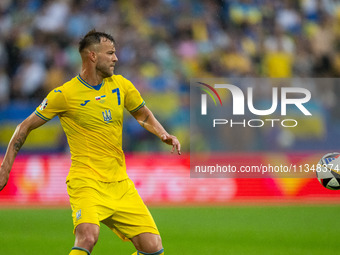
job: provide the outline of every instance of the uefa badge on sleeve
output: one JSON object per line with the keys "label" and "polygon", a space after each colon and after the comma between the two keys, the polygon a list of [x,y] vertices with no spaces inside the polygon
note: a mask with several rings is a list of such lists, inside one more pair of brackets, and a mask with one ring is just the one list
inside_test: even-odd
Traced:
{"label": "uefa badge on sleeve", "polygon": [[48,100],[46,97],[41,104],[39,109],[42,111],[45,109],[48,104]]}

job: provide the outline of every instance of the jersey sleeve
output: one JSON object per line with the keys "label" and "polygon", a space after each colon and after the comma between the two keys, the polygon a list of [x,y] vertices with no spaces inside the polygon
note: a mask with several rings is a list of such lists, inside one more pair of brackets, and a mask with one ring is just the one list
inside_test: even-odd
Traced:
{"label": "jersey sleeve", "polygon": [[135,112],[145,105],[145,103],[139,92],[130,81],[124,78],[124,82],[126,87],[126,91],[124,103],[124,107],[130,112]]}
{"label": "jersey sleeve", "polygon": [[46,121],[48,121],[55,117],[57,115],[61,114],[67,110],[67,103],[61,87],[58,87],[50,92],[40,105],[36,108],[35,113],[35,114],[41,118]]}

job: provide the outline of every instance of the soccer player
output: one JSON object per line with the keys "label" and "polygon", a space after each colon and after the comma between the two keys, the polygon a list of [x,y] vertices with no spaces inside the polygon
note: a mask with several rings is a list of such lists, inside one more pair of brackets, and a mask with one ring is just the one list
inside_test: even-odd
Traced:
{"label": "soccer player", "polygon": [[82,60],[82,68],[80,74],[56,89],[52,90],[37,109],[17,127],[8,146],[6,153],[0,168],[0,191],[4,188],[8,180],[10,171],[16,156],[31,131],[58,115],[70,146],[72,163],[66,180],[73,218],[75,238],[75,244],[69,255],[89,255],[98,240],[99,232],[99,222],[104,223],[123,240],[130,240],[138,251],[133,254],[164,254],[161,238],[152,216],[140,197],[133,183],[129,178],[126,172],[125,158],[122,148],[122,135],[123,111],[125,107],[139,123],[143,127],[157,136],[164,142],[172,146],[172,152],[176,151],[181,155],[180,144],[176,137],[167,133],[145,104],[140,94],[130,81],[119,75],[114,75],[114,68],[117,61],[115,42],[112,36],[106,33],[90,30],[79,43],[79,50]]}

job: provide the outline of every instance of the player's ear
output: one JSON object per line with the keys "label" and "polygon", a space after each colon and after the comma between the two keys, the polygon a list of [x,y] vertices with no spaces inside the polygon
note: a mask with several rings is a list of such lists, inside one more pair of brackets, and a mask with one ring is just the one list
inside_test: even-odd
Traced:
{"label": "player's ear", "polygon": [[97,58],[97,55],[95,51],[90,51],[89,54],[89,58],[91,61],[92,62],[96,62]]}

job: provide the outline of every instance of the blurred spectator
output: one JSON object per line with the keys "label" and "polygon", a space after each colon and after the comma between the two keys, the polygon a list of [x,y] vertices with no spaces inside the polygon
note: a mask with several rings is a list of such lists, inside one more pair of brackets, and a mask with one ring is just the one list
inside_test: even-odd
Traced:
{"label": "blurred spectator", "polygon": [[265,40],[264,68],[264,71],[267,76],[273,78],[287,77],[291,77],[292,75],[293,60],[293,56],[295,52],[295,46],[293,40],[288,36],[284,34],[281,28],[277,26],[273,35],[268,36]]}
{"label": "blurred spectator", "polygon": [[334,45],[335,39],[333,25],[333,21],[327,16],[323,15],[320,20],[320,25],[316,29],[316,30],[311,37],[312,43],[313,41],[312,48],[315,58],[315,62],[314,69],[315,73],[317,73],[321,76],[328,77],[332,68],[332,60],[334,49],[335,43]]}
{"label": "blurred spectator", "polygon": [[279,27],[283,29],[285,31],[293,34],[300,33],[301,29],[301,21],[302,17],[299,13],[299,1],[283,0],[283,5],[279,11],[278,10],[278,14],[276,17],[276,21]]}
{"label": "blurred spectator", "polygon": [[43,64],[39,62],[35,62],[29,57],[25,57],[23,63],[19,67],[15,75],[14,80],[13,90],[16,96],[20,98],[34,98],[36,93],[42,86],[45,80],[46,74],[46,70]]}
{"label": "blurred spectator", "polygon": [[36,28],[42,32],[51,33],[55,33],[62,32],[68,17],[69,13],[70,5],[70,1],[66,0],[57,0],[59,1],[46,0],[41,8],[35,17],[34,24]]}
{"label": "blurred spectator", "polygon": [[295,73],[295,76],[300,77],[311,77],[313,73],[313,69],[314,57],[312,53],[312,51],[310,43],[307,39],[302,37],[299,37],[295,39],[296,45],[295,57],[293,57],[294,61],[293,68],[294,68],[293,73]]}
{"label": "blurred spectator", "polygon": [[262,17],[260,9],[260,5],[256,5],[255,1],[249,0],[241,0],[239,1],[231,1],[233,2],[230,7],[230,18],[233,23],[240,25],[245,23],[248,24],[256,24],[260,22]]}

